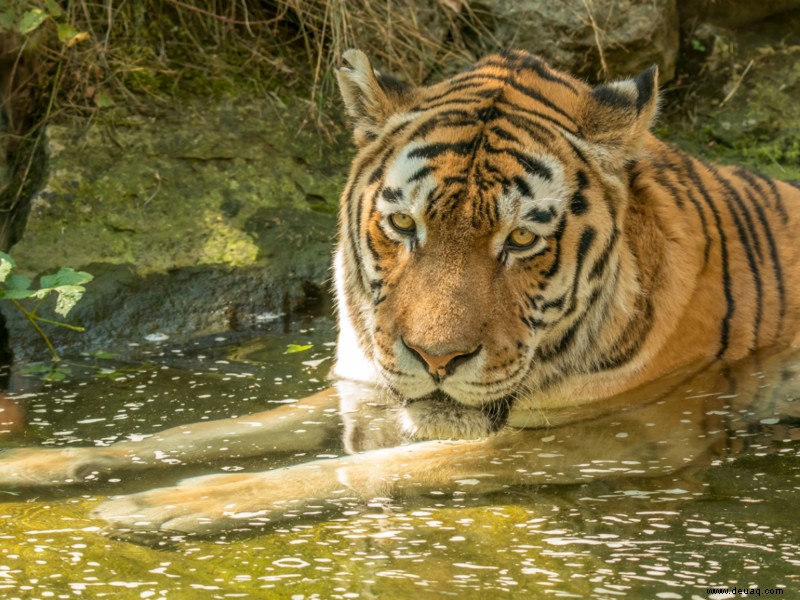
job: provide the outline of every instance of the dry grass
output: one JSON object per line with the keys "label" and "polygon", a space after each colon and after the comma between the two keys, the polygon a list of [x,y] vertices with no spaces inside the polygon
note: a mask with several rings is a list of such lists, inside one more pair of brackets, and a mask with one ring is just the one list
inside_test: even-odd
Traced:
{"label": "dry grass", "polygon": [[300,110],[330,135],[330,117],[334,87],[334,70],[344,49],[358,46],[374,58],[377,67],[419,84],[434,72],[467,64],[492,44],[492,37],[462,0],[124,0],[0,0],[0,101],[8,121],[0,142],[0,168],[13,173],[0,190],[0,247],[8,247],[18,233],[8,232],[6,215],[13,214],[36,178],[32,171],[45,123],[61,113],[82,114],[93,117],[115,103],[143,111],[174,103],[182,97],[242,92],[270,95],[280,104],[289,96],[308,105]]}
{"label": "dry grass", "polygon": [[465,3],[458,0],[423,2],[412,0],[375,1],[359,0],[345,2],[341,0],[275,0],[282,14],[293,15],[304,38],[306,54],[313,62],[313,90],[328,91],[328,78],[343,51],[349,48],[358,47],[366,51],[378,66],[410,82],[420,83],[444,64],[453,65],[468,63],[475,59],[464,38],[466,33],[479,31],[486,40],[491,40],[491,34],[481,28],[480,22]]}
{"label": "dry grass", "polygon": [[480,54],[491,36],[462,0],[421,1],[417,0],[65,0],[17,0],[19,15],[38,9],[48,16],[34,31],[24,33],[20,53],[34,52],[50,73],[57,110],[92,111],[115,102],[138,103],[143,94],[164,101],[177,95],[227,91],[243,86],[265,92],[294,87],[320,101],[332,93],[333,69],[344,49],[358,46],[375,58],[376,65],[410,81],[421,82],[444,64],[457,66],[475,59],[465,37],[469,37]]}

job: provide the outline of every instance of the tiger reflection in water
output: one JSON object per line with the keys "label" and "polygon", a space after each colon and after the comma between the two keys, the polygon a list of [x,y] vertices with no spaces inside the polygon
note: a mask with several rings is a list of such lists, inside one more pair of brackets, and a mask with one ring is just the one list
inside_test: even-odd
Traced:
{"label": "tiger reflection in water", "polygon": [[[800,339],[800,189],[740,168],[715,168],[660,141],[649,132],[659,106],[655,67],[634,78],[592,87],[524,52],[510,51],[487,57],[467,71],[435,85],[413,88],[376,72],[362,51],[346,51],[338,79],[358,149],[341,201],[339,241],[334,262],[339,328],[334,387],[293,405],[237,419],[186,425],[139,440],[102,448],[16,449],[0,457],[0,485],[38,486],[81,481],[99,473],[319,447],[344,420],[346,456],[256,473],[211,475],[185,480],[176,486],[111,498],[95,511],[119,532],[209,533],[301,515],[307,506],[335,505],[344,498],[399,497],[453,489],[468,480],[470,492],[481,494],[523,484],[570,483],[620,476],[664,476],[730,451],[736,430],[800,414],[785,386],[792,387],[794,350]],[[756,373],[782,385],[762,389]]]}

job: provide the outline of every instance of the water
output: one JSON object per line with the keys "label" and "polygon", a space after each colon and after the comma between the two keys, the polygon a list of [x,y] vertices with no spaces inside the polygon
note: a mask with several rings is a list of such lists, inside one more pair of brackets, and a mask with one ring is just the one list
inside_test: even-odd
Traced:
{"label": "water", "polygon": [[[758,588],[762,595],[779,588],[787,598],[800,591],[800,528],[797,509],[800,498],[800,429],[790,419],[777,422],[752,406],[751,397],[758,394],[762,404],[783,403],[798,413],[791,399],[800,358],[791,353],[761,361],[749,361],[724,372],[728,392],[684,391],[681,402],[700,402],[712,396],[728,409],[706,411],[709,431],[721,417],[730,432],[709,456],[696,458],[675,476],[606,478],[583,484],[523,486],[482,497],[460,488],[390,502],[348,503],[336,511],[313,514],[249,532],[200,538],[175,538],[155,548],[107,537],[89,511],[109,495],[169,484],[198,472],[270,468],[344,453],[338,440],[313,453],[285,454],[147,474],[123,474],[94,485],[33,490],[0,489],[0,598],[402,598],[406,597],[511,598],[709,598],[708,587]],[[328,317],[292,321],[284,330],[250,341],[209,338],[182,350],[148,342],[130,350],[131,361],[86,358],[72,363],[66,380],[41,384],[37,378],[16,379],[16,386],[24,392],[28,423],[23,432],[0,437],[2,445],[101,445],[183,423],[241,415],[284,403],[323,388],[332,355],[333,327]],[[313,345],[302,352],[285,354],[288,345]],[[658,422],[659,436],[671,436],[673,427]]]}

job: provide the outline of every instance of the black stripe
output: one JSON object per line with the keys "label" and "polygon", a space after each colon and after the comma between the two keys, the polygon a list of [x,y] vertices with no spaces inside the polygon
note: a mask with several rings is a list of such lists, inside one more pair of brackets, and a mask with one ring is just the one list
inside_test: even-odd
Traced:
{"label": "black stripe", "polygon": [[451,143],[437,142],[416,148],[407,154],[408,159],[419,158],[432,159],[446,153],[452,153],[461,156],[472,154],[474,151],[478,142],[477,138],[462,142],[455,142]]}
{"label": "black stripe", "polygon": [[659,161],[653,164],[655,168],[654,175],[655,183],[666,190],[668,192],[668,196],[674,200],[678,208],[684,208],[684,202],[682,196],[681,191],[677,186],[667,179],[664,169],[671,173],[675,172],[675,166],[671,163],[664,161]]}
{"label": "black stripe", "polygon": [[554,257],[554,262],[547,271],[541,274],[546,278],[551,278],[557,274],[560,269],[561,263],[561,243],[566,227],[566,216],[562,215],[553,237],[555,242]]}
{"label": "black stripe", "polygon": [[550,207],[549,209],[534,208],[527,212],[523,217],[524,219],[538,223],[546,224],[551,222],[556,215],[556,212],[554,208]]}
{"label": "black stripe", "polygon": [[[443,91],[436,95],[423,98],[420,105],[412,107],[412,110],[428,110],[436,107],[439,102],[452,94],[466,90],[473,89],[477,91],[483,87],[480,83],[484,82],[488,79],[482,75],[474,76],[459,76],[455,77],[448,82],[449,86]],[[470,102],[474,102],[478,99],[471,99]],[[494,90],[499,89],[495,87]]]}
{"label": "black stripe", "polygon": [[[684,181],[683,172],[680,165],[670,161],[666,166],[666,172],[671,173],[682,186],[684,196],[688,199],[695,209],[700,220],[703,236],[705,241],[704,250],[704,268],[707,266],[713,241],[708,228],[708,224],[705,213],[700,202],[697,198],[695,194],[696,189],[693,188]],[[669,146],[669,150],[680,159],[685,161],[685,154]],[[663,176],[656,178],[655,183],[664,187],[662,180],[667,181]],[[680,193],[679,188],[674,188],[674,193]],[[681,205],[682,201],[675,201]],[[667,187],[668,191],[673,190]]]}
{"label": "black stripe", "polygon": [[543,62],[528,54],[522,59],[521,66],[526,69],[534,71],[541,78],[551,82],[556,83],[568,89],[577,95],[579,93],[576,87],[570,82],[564,79],[554,72],[547,68]]}
{"label": "black stripe", "polygon": [[567,316],[571,314],[578,308],[577,294],[582,280],[582,275],[583,265],[589,250],[596,236],[596,232],[594,228],[589,226],[585,228],[580,237],[576,254],[575,267],[575,272],[570,293],[570,303],[563,316]]}
{"label": "black stripe", "polygon": [[598,259],[594,264],[589,273],[588,280],[592,281],[600,277],[604,272],[612,252],[618,239],[619,231],[615,225],[608,243]]}
{"label": "black stripe", "polygon": [[[379,273],[382,271],[379,263],[380,259],[380,255],[374,245],[373,239],[370,233],[369,223],[375,216],[378,211],[375,205],[370,208],[370,213],[368,218],[368,222],[364,236],[368,251],[369,251],[373,261],[375,270]],[[370,284],[373,289],[376,283],[379,284],[381,283],[373,281]],[[395,242],[397,245],[403,242]]]}
{"label": "black stripe", "polygon": [[559,128],[568,132],[574,135],[578,135],[577,126],[569,127],[553,116],[543,113],[528,106],[524,106],[504,98],[503,104],[514,110],[530,117],[549,122],[555,125]]}
{"label": "black stripe", "polygon": [[460,106],[475,105],[482,101],[478,98],[472,98],[456,97],[456,98],[445,100],[431,104],[422,104],[411,108],[408,112],[417,112],[422,113],[432,111],[439,108],[449,106]]}
{"label": "black stripe", "polygon": [[508,84],[517,91],[528,96],[535,101],[543,105],[554,112],[562,116],[570,124],[575,125],[575,121],[573,117],[559,106],[545,97],[536,90],[528,86],[524,85],[513,79],[507,79]]}
{"label": "black stripe", "polygon": [[547,145],[556,139],[556,134],[546,126],[538,122],[531,120],[528,116],[504,112],[504,120],[513,126],[523,131],[534,141],[543,145]]}
{"label": "black stripe", "polygon": [[[385,170],[385,162],[382,162],[370,175],[367,182],[368,185],[371,185],[383,178]],[[388,158],[388,156],[384,158]]]}
{"label": "black stripe", "polygon": [[[357,235],[358,230],[358,226],[354,221],[352,214],[346,219],[347,231],[347,239],[352,259],[356,264],[356,271],[359,275],[358,280],[361,285],[361,292],[366,294],[367,286],[363,266],[363,260],[358,242],[360,235]],[[360,169],[349,179],[343,192],[343,198],[347,198],[346,206],[351,212],[355,210],[355,206],[360,203],[360,198],[353,198],[353,189],[361,174]]]}
{"label": "black stripe", "polygon": [[720,241],[720,248],[722,275],[723,292],[726,304],[726,310],[720,325],[720,335],[719,348],[716,354],[717,358],[722,358],[729,345],[730,329],[730,323],[735,311],[735,302],[732,290],[727,243],[727,237],[723,228],[719,211],[709,194],[707,189],[695,168],[696,160],[686,155],[682,155],[683,163],[687,173],[695,187],[700,193],[704,202],[712,214]]}
{"label": "black stripe", "polygon": [[564,138],[570,146],[578,160],[584,164],[588,164],[586,157],[583,153],[581,149],[571,140],[565,137]]}
{"label": "black stripe", "polygon": [[788,214],[783,203],[782,197],[774,181],[771,179],[755,171],[748,171],[751,175],[766,184],[769,189],[775,204],[776,209],[781,217],[783,223],[786,224],[788,221]]}
{"label": "black stripe", "polygon": [[432,172],[435,170],[432,166],[425,166],[417,171],[408,179],[408,183],[411,183],[419,181],[423,179]]}
{"label": "black stripe", "polygon": [[521,144],[519,138],[498,125],[493,125],[490,130],[493,133],[502,140],[507,141],[518,144]]}
{"label": "black stripe", "polygon": [[[746,186],[744,189],[749,200],[755,209],[759,222],[763,229],[765,238],[767,242],[773,272],[778,293],[779,307],[779,319],[776,328],[776,335],[780,335],[785,314],[786,306],[786,293],[779,252],[767,217],[763,209]],[[745,177],[746,183],[750,183]]]}
{"label": "black stripe", "polygon": [[477,119],[483,123],[488,123],[497,120],[503,116],[502,112],[494,103],[479,109],[476,113]]}
{"label": "black stripe", "polygon": [[497,60],[492,56],[487,57],[479,62],[476,66],[477,69],[487,66],[494,67],[498,67],[510,70],[524,69],[533,72],[544,80],[559,84],[565,87],[577,95],[578,91],[573,84],[565,80],[557,74],[549,69],[544,63],[528,53],[518,52],[514,52],[514,56],[502,54],[498,55],[514,62],[511,65],[503,60]]}
{"label": "black stripe", "polygon": [[588,210],[589,206],[588,202],[585,197],[580,191],[576,191],[573,195],[570,201],[569,207],[572,214],[579,216],[584,214]]}
{"label": "black stripe", "polygon": [[581,319],[576,319],[557,342],[548,349],[541,347],[537,349],[535,359],[540,362],[550,362],[554,359],[564,355],[566,351],[572,343],[576,333],[581,323]]}
{"label": "black stripe", "polygon": [[396,203],[403,200],[403,192],[401,188],[387,188],[382,189],[381,195],[384,200],[391,203]]}
{"label": "black stripe", "polygon": [[577,262],[576,267],[576,272],[579,272],[586,257],[586,255],[594,240],[596,233],[595,229],[592,227],[586,227],[581,235],[578,246],[578,249],[576,255]]}
{"label": "black stripe", "polygon": [[[755,321],[753,327],[754,342],[753,347],[757,347],[763,316],[763,285],[760,270],[756,261],[756,255],[760,254],[760,246],[751,217],[739,194],[727,179],[715,169],[710,172],[723,187],[740,241],[752,276],[756,295],[756,308]],[[740,210],[744,219],[743,223],[736,208]]]}
{"label": "black stripe", "polygon": [[548,181],[552,180],[553,176],[552,171],[544,163],[513,148],[496,148],[490,145],[485,145],[484,148],[489,154],[497,154],[504,153],[509,155],[514,158],[527,173],[531,175],[540,177]]}
{"label": "black stripe", "polygon": [[[512,76],[506,75],[506,76],[488,73],[476,73],[473,77],[484,81],[493,80],[505,84],[556,113],[564,117],[570,124],[575,125],[575,119],[560,107],[533,88],[519,82]],[[464,81],[468,81],[470,76],[469,75],[458,78],[459,82]]]}
{"label": "black stripe", "polygon": [[533,198],[533,193],[526,181],[520,176],[515,176],[512,181],[513,181],[521,195]]}
{"label": "black stripe", "polygon": [[460,176],[454,176],[446,177],[442,182],[442,186],[465,185],[468,183],[468,178],[465,176],[458,175]]}
{"label": "black stripe", "polygon": [[646,298],[646,305],[643,313],[638,313],[632,316],[622,333],[611,347],[615,349],[613,354],[604,356],[590,366],[589,372],[595,372],[611,370],[628,363],[640,350],[654,322],[654,311],[651,298]]}
{"label": "black stripe", "polygon": [[563,307],[565,300],[565,295],[551,300],[543,302],[540,307],[541,311],[544,312],[551,309],[560,309]]}
{"label": "black stripe", "polygon": [[545,329],[549,324],[542,320],[533,318],[532,316],[522,316],[521,320],[528,328],[532,330],[536,330]]}

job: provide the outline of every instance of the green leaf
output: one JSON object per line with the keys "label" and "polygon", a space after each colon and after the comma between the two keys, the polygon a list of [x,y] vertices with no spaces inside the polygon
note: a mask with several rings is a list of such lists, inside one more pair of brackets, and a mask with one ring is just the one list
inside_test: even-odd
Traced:
{"label": "green leaf", "polygon": [[80,32],[68,23],[59,23],[57,26],[57,30],[58,38],[61,43],[66,43],[73,38]]}
{"label": "green leaf", "polygon": [[52,382],[61,381],[65,379],[69,373],[65,373],[61,371],[57,370],[46,374],[42,378],[43,380]]}
{"label": "green leaf", "polygon": [[307,351],[313,347],[313,344],[304,345],[290,344],[287,348],[284,354],[289,354]]}
{"label": "green leaf", "polygon": [[16,300],[30,298],[37,296],[37,291],[33,290],[7,289],[0,289],[0,299],[7,299]]}
{"label": "green leaf", "polygon": [[55,312],[60,315],[66,316],[81,298],[85,292],[85,288],[81,286],[62,285],[54,288],[58,295],[56,302]]}
{"label": "green leaf", "polygon": [[42,362],[35,362],[27,365],[23,367],[19,372],[23,375],[31,375],[50,372],[53,369],[52,365]]}
{"label": "green leaf", "polygon": [[10,31],[15,29],[15,24],[18,18],[18,14],[14,8],[8,8],[0,12],[0,30],[5,31]]}
{"label": "green leaf", "polygon": [[94,97],[94,102],[98,108],[108,108],[114,105],[114,100],[110,93],[104,90],[99,90]]}
{"label": "green leaf", "polygon": [[45,0],[44,3],[47,11],[51,17],[60,17],[64,15],[64,11],[61,7],[56,0]]}
{"label": "green leaf", "polygon": [[0,252],[0,282],[4,282],[10,273],[16,265],[15,261],[13,260],[11,256],[3,252]]}
{"label": "green leaf", "polygon": [[49,14],[38,8],[33,8],[22,15],[17,26],[17,30],[20,34],[25,35],[35,31],[43,22],[49,18]]}
{"label": "green leaf", "polygon": [[31,283],[31,279],[23,275],[12,275],[5,281],[5,285],[8,290],[12,290],[27,291],[31,292],[30,287]]}
{"label": "green leaf", "polygon": [[40,285],[43,290],[49,288],[57,288],[61,286],[78,286],[87,283],[93,279],[92,275],[86,272],[77,271],[68,267],[61,267],[57,273],[50,275],[40,277]]}
{"label": "green leaf", "polygon": [[111,352],[103,350],[98,350],[91,353],[90,356],[96,359],[115,359],[119,358],[118,354]]}

